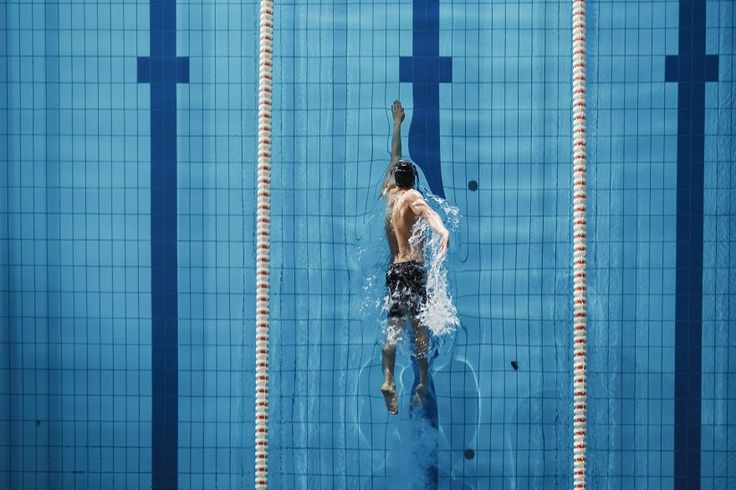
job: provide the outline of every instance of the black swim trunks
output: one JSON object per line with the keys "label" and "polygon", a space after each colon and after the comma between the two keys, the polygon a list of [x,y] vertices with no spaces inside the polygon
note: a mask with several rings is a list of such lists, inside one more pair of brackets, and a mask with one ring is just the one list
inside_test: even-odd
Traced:
{"label": "black swim trunks", "polygon": [[402,317],[410,313],[416,317],[426,300],[426,275],[423,264],[417,261],[406,261],[408,262],[393,263],[389,265],[386,276],[386,282],[388,289],[389,296],[388,301],[388,318]]}

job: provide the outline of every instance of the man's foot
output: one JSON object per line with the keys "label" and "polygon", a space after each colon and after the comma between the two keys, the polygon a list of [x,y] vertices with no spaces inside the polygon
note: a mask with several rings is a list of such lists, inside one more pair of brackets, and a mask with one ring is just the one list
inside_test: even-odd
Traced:
{"label": "man's foot", "polygon": [[412,398],[412,402],[410,408],[412,411],[418,408],[422,405],[424,396],[425,388],[424,384],[418,384],[416,387],[414,396]]}
{"label": "man's foot", "polygon": [[398,400],[395,388],[395,385],[384,383],[381,388],[381,391],[383,394],[386,406],[389,413],[396,415],[398,412]]}

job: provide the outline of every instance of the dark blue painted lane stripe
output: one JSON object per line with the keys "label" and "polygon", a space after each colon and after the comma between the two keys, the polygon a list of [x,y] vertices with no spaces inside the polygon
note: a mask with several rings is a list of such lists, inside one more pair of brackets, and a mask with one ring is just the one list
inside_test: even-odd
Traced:
{"label": "dark blue painted lane stripe", "polygon": [[[442,179],[440,150],[439,99],[439,84],[452,82],[452,61],[450,57],[439,57],[439,0],[413,0],[413,57],[400,57],[399,74],[400,81],[412,83],[413,103],[413,112],[408,137],[409,153],[413,161],[422,169],[432,193],[444,198],[445,194]],[[420,416],[427,420],[434,430],[438,430],[438,416],[435,390],[430,372],[422,406],[412,416]],[[435,489],[438,484],[438,440],[434,433],[431,449],[426,447],[416,449],[432,451],[428,474],[430,485]],[[428,440],[426,433],[414,435],[416,442],[426,445]],[[418,383],[418,366],[414,361],[415,378],[412,393]]]}
{"label": "dark blue painted lane stripe", "polygon": [[701,459],[702,298],[704,158],[705,82],[718,80],[718,56],[705,55],[706,13],[706,0],[681,0],[679,6],[679,55],[666,57],[665,80],[678,83],[677,190],[675,361],[675,445],[674,472],[676,489],[700,489]]}
{"label": "dark blue painted lane stripe", "polygon": [[413,95],[413,113],[408,139],[410,156],[423,171],[431,191],[438,196],[445,197],[442,179],[440,152],[439,98],[439,83],[449,83],[452,79],[452,61],[450,57],[439,57],[439,0],[413,0],[413,57],[400,57],[399,77],[401,82],[411,82]]}
{"label": "dark blue painted lane stripe", "polygon": [[150,0],[150,57],[138,57],[138,83],[150,83],[151,169],[151,234],[152,300],[152,488],[172,489],[177,487],[178,413],[178,334],[177,259],[177,171],[176,84],[189,82],[189,58],[176,56],[176,0]]}

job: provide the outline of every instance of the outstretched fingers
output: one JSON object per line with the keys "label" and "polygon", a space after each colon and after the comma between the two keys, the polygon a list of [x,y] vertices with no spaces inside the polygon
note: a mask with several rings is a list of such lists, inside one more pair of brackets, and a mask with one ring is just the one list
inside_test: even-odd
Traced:
{"label": "outstretched fingers", "polygon": [[395,100],[392,106],[392,114],[395,122],[403,122],[405,116],[405,112],[403,107],[400,101]]}

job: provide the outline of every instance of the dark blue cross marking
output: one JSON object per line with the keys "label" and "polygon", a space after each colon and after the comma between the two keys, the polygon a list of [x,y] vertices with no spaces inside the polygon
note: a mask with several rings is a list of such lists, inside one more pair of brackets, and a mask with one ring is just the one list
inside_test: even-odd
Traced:
{"label": "dark blue cross marking", "polygon": [[705,54],[706,14],[706,0],[679,0],[679,55],[667,56],[665,66],[665,81],[678,83],[677,190],[675,350],[675,445],[674,472],[676,489],[700,489],[701,443],[702,298],[704,166],[705,82],[718,80],[718,56]]}
{"label": "dark blue cross marking", "polygon": [[178,415],[178,334],[177,261],[177,139],[176,112],[177,106],[176,83],[189,83],[189,58],[176,56],[176,0],[150,0],[150,56],[137,58],[138,83],[150,83],[151,179],[152,355],[152,487],[169,489],[177,487]]}
{"label": "dark blue cross marking", "polygon": [[401,82],[413,82],[413,113],[408,139],[410,156],[423,171],[431,191],[441,197],[445,197],[440,161],[439,89],[439,83],[448,83],[452,81],[452,61],[450,57],[439,57],[439,0],[413,0],[413,57],[400,57],[399,77]]}

